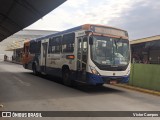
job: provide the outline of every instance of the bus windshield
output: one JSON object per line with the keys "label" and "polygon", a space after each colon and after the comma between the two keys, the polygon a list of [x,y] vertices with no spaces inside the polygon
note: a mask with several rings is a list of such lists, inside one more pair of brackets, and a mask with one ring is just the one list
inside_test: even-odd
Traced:
{"label": "bus windshield", "polygon": [[98,65],[108,65],[116,67],[120,66],[124,66],[128,65],[130,57],[129,42],[128,40],[119,38],[115,38],[103,36],[93,36],[93,45],[91,45],[91,57],[92,61]]}

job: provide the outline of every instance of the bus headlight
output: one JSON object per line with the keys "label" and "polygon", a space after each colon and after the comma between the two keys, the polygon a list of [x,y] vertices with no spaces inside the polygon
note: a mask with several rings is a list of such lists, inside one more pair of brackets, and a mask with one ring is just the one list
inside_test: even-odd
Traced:
{"label": "bus headlight", "polygon": [[128,76],[130,74],[130,70],[129,69],[126,75]]}
{"label": "bus headlight", "polygon": [[100,75],[98,71],[97,71],[95,67],[90,66],[91,72],[96,75]]}

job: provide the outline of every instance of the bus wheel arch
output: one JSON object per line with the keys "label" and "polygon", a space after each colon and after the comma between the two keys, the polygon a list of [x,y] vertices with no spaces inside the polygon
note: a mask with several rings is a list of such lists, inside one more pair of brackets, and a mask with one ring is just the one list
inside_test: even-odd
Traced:
{"label": "bus wheel arch", "polygon": [[70,71],[69,66],[67,65],[63,65],[62,70],[62,76],[63,84],[69,86],[71,86]]}

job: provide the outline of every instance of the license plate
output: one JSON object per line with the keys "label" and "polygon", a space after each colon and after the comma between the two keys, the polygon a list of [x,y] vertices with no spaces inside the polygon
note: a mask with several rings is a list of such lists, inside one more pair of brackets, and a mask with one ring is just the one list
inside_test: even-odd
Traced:
{"label": "license plate", "polygon": [[110,84],[116,84],[118,82],[115,80],[110,80]]}

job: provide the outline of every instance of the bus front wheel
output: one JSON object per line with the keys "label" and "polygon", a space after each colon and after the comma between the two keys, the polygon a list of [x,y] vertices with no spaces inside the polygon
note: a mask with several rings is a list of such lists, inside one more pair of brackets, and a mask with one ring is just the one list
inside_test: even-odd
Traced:
{"label": "bus front wheel", "polygon": [[65,71],[64,69],[62,75],[63,83],[64,85],[71,86],[70,74],[70,70],[69,69],[65,69]]}

